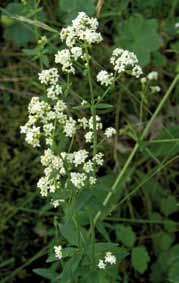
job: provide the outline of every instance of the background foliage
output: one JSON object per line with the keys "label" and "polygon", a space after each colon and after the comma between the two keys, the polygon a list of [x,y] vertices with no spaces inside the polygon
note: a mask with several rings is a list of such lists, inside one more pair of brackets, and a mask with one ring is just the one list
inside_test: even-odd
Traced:
{"label": "background foliage", "polygon": [[[116,46],[123,47],[135,52],[144,68],[146,73],[152,70],[159,71],[159,83],[162,89],[161,93],[154,96],[150,95],[145,103],[145,119],[155,109],[179,69],[178,58],[179,50],[178,33],[174,23],[179,22],[179,1],[155,0],[142,1],[119,0],[109,1],[77,0],[33,1],[1,1],[1,65],[0,88],[1,93],[0,102],[0,129],[1,133],[0,150],[1,216],[1,264],[1,282],[49,282],[58,268],[55,262],[50,269],[46,261],[49,243],[54,233],[55,221],[53,209],[40,199],[36,186],[36,182],[41,173],[41,168],[39,164],[39,153],[25,145],[19,133],[19,126],[25,122],[27,114],[27,105],[31,96],[41,94],[41,90],[37,82],[37,74],[41,68],[49,67],[49,60],[60,45],[58,31],[82,10],[91,15],[97,14],[100,22],[100,29],[105,38],[106,46],[96,49],[95,54],[102,65],[106,65],[106,58],[110,53],[110,49]],[[122,197],[123,204],[118,192],[117,201],[118,209],[107,218],[104,223],[97,226],[98,238],[103,241],[119,243],[121,247],[121,259],[118,269],[123,283],[132,282],[149,282],[158,283],[170,282],[179,283],[179,266],[178,259],[179,255],[177,215],[178,209],[178,182],[179,178],[177,158],[166,166],[157,175],[157,170],[166,162],[175,157],[179,152],[179,136],[178,117],[179,107],[178,84],[163,111],[154,122],[149,134],[150,139],[164,140],[168,142],[142,143],[138,155],[128,173],[127,183],[123,184],[124,190]],[[111,124],[115,119],[115,126],[124,134],[115,141],[113,156],[111,157],[109,149],[111,145],[105,149],[109,154],[106,168],[101,173],[101,177],[97,189],[107,191],[115,177],[116,169],[123,164],[141,129],[137,127],[138,121],[138,102],[140,98],[134,82],[130,82],[125,89],[119,89],[111,98],[115,108],[106,110],[105,115],[109,114],[105,120],[106,125]],[[75,238],[73,234],[72,223],[66,223],[60,228],[64,239],[74,244]],[[78,259],[71,258],[66,268],[77,268]],[[84,83],[77,79],[75,88],[85,89]],[[37,42],[42,35],[46,35],[49,41],[38,44]],[[91,199],[91,210],[100,204]],[[139,186],[137,193],[128,198],[128,193],[132,192]],[[65,282],[68,271],[63,274]],[[94,282],[95,275],[90,275]],[[132,109],[136,109],[135,115]]]}

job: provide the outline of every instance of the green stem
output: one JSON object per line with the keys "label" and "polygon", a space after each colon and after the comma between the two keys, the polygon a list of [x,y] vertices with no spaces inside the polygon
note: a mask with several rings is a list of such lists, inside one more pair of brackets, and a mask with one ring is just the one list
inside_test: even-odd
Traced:
{"label": "green stem", "polygon": [[93,119],[93,156],[95,156],[97,151],[97,139],[96,122],[96,111],[94,95],[93,87],[92,82],[90,66],[89,57],[88,49],[89,48],[85,47],[86,53],[87,67],[88,79],[90,91],[91,101],[91,112]]}
{"label": "green stem", "polygon": [[[144,224],[159,224],[164,225],[169,223],[169,220],[156,220],[142,219],[130,218],[132,219],[127,218],[111,217],[105,219],[107,220],[117,222],[123,222],[137,224],[139,223]],[[173,222],[175,225],[179,225],[178,223],[173,221]]]}
{"label": "green stem", "polygon": [[[148,132],[152,124],[156,118],[161,109],[171,93],[179,78],[179,75],[176,75],[175,79],[174,79],[169,88],[163,97],[154,113],[149,121],[146,126],[141,136],[140,141],[136,143],[124,166],[121,171],[118,175],[112,187],[110,193],[109,191],[103,202],[103,206],[105,207],[108,203],[112,196],[114,192],[117,188],[120,182],[124,176],[128,168],[140,145],[140,142],[144,139]],[[103,211],[99,210],[96,215],[94,219],[94,226],[102,214],[102,212]]]}
{"label": "green stem", "polygon": [[143,93],[141,93],[140,96],[141,96],[140,107],[140,125],[142,123],[143,117],[143,108],[144,100]]}
{"label": "green stem", "polygon": [[[89,48],[85,47],[86,52],[87,66],[88,79],[90,91],[91,101],[91,112],[93,119],[93,156],[95,156],[97,152],[97,138],[96,121],[96,110],[94,94],[92,80],[90,66],[88,49]],[[95,232],[93,219],[90,219],[90,229],[91,233],[92,251],[92,256],[94,267],[95,265]],[[95,172],[94,173],[95,175]]]}

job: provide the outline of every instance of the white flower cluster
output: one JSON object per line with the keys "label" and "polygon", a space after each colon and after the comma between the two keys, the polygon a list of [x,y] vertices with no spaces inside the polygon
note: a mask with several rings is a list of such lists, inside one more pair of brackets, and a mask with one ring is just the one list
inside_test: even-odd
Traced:
{"label": "white flower cluster", "polygon": [[101,269],[105,269],[107,264],[111,264],[110,265],[116,264],[116,257],[110,252],[106,252],[104,259],[100,259],[98,263],[98,268]]}
{"label": "white flower cluster", "polygon": [[34,147],[40,146],[40,139],[42,136],[45,137],[46,144],[48,145],[52,145],[53,143],[53,135],[55,132],[55,128],[56,130],[55,124],[57,124],[62,127],[65,133],[66,125],[71,117],[69,119],[67,116],[64,112],[66,109],[66,105],[62,100],[58,100],[54,105],[41,100],[37,97],[33,97],[30,103],[28,108],[29,112],[29,117],[27,123],[23,126],[21,126],[21,133],[25,134],[26,136],[25,138],[26,142]]}
{"label": "white flower cluster", "polygon": [[[28,107],[29,115],[27,123],[21,127],[21,132],[25,134],[25,141],[34,147],[39,147],[41,139],[47,148],[41,157],[41,163],[44,169],[44,175],[39,180],[37,185],[43,198],[50,196],[52,205],[57,208],[63,200],[63,196],[64,189],[73,187],[78,191],[85,187],[93,186],[96,182],[96,173],[99,167],[104,165],[104,154],[98,151],[95,156],[91,156],[91,153],[85,149],[73,150],[73,142],[70,152],[62,152],[56,149],[56,143],[59,142],[59,133],[63,135],[68,139],[73,139],[77,131],[81,132],[85,143],[92,143],[94,138],[94,124],[98,134],[103,134],[108,139],[117,132],[113,127],[108,128],[102,133],[103,125],[100,117],[96,114],[95,121],[93,116],[88,118],[85,117],[74,119],[69,108],[68,110],[67,105],[61,98],[63,97],[63,89],[59,82],[59,74],[57,68],[51,68],[42,71],[39,75],[39,79],[46,89],[46,98],[33,97],[30,102]],[[63,71],[74,73],[73,62],[83,57],[83,51],[81,47],[76,46],[78,42],[91,44],[102,40],[100,33],[97,32],[98,23],[96,19],[90,18],[82,11],[72,23],[72,25],[61,31],[61,38],[66,41],[68,48],[60,51],[55,55],[55,62],[61,64]],[[98,76],[99,81],[106,86],[111,84],[113,80],[113,75],[109,74],[104,70]],[[84,101],[84,104],[89,103]],[[72,41],[70,43],[70,37]]]}
{"label": "white flower cluster", "polygon": [[109,86],[110,85],[113,83],[114,78],[112,73],[108,73],[107,71],[103,70],[101,70],[97,75],[97,81],[100,82],[101,85]]}
{"label": "white flower cluster", "polygon": [[113,52],[110,61],[113,66],[113,67],[115,74],[107,72],[106,70],[102,70],[98,73],[96,77],[97,81],[98,82],[102,85],[106,86],[106,87],[111,85],[115,82],[116,74],[120,75],[120,74],[125,72],[137,78],[138,78],[143,74],[142,69],[135,54],[132,52],[119,48],[117,48],[113,50]]}
{"label": "white flower cluster", "polygon": [[115,48],[117,49],[114,49],[110,60],[111,63],[114,67],[114,71],[118,74],[120,74],[124,72],[130,73],[133,76],[137,78],[139,78],[142,74],[142,69],[139,64],[138,60],[136,56],[133,52],[119,48]]}
{"label": "white flower cluster", "polygon": [[[87,118],[83,117],[84,118],[79,118],[78,121],[80,125],[83,129],[87,131],[88,132],[84,135],[86,143],[92,143],[93,137],[93,118],[92,115],[89,119],[89,121]],[[101,120],[101,119],[97,114],[96,116],[96,129],[97,131],[102,130],[103,126]]]}
{"label": "white flower cluster", "polygon": [[160,92],[161,89],[160,86],[156,85],[152,85],[151,87],[151,83],[153,83],[153,82],[158,80],[158,72],[154,71],[150,72],[146,77],[142,77],[141,79],[141,83],[143,86],[147,84],[148,83],[149,83],[150,89],[152,93],[156,93]]}
{"label": "white flower cluster", "polygon": [[[45,176],[40,178],[37,184],[37,186],[40,190],[42,197],[47,197],[49,193],[54,193],[58,190],[65,186],[66,182],[70,181],[77,189],[81,189],[86,185],[94,185],[96,182],[96,178],[93,176],[94,172],[94,168],[98,167],[103,165],[103,154],[99,152],[90,161],[89,157],[89,152],[84,149],[79,150],[72,153],[62,152],[58,155],[55,155],[51,149],[47,149],[41,157],[41,162],[44,167],[44,172]],[[61,201],[59,200],[54,202],[52,198],[51,202],[54,207],[58,207]]]}
{"label": "white flower cluster", "polygon": [[51,199],[51,203],[54,208],[56,208],[60,206],[60,203],[64,203],[66,201],[63,199],[57,199],[55,200]]}
{"label": "white flower cluster", "polygon": [[147,76],[148,80],[157,80],[158,78],[158,72],[154,71],[150,72]]}
{"label": "white flower cluster", "polygon": [[41,83],[41,84],[45,84],[45,85],[49,84],[54,85],[57,83],[59,78],[58,71],[56,68],[52,68],[50,69],[44,70],[40,73],[39,74],[39,79]]}
{"label": "white flower cluster", "polygon": [[71,48],[71,47],[75,46],[78,42],[91,44],[96,43],[98,43],[102,41],[102,37],[100,33],[96,31],[98,27],[98,22],[96,18],[91,18],[87,16],[85,12],[79,12],[78,16],[73,20],[71,25],[67,27],[62,29],[60,35],[62,41],[65,41],[67,46]]}
{"label": "white flower cluster", "polygon": [[54,246],[55,257],[60,260],[60,258],[61,260],[63,256],[62,253],[62,246],[60,245],[58,246]]}
{"label": "white flower cluster", "polygon": [[75,70],[73,66],[73,62],[78,60],[81,56],[82,58],[82,49],[83,48],[75,46],[77,47],[72,47],[70,51],[70,49],[64,49],[60,51],[59,50],[55,56],[55,63],[63,65],[62,66],[62,71],[69,73],[75,73]]}
{"label": "white flower cluster", "polygon": [[68,48],[58,51],[56,55],[55,56],[55,63],[63,65],[62,66],[62,71],[69,73],[75,74],[74,62],[78,60],[80,58],[84,59],[83,52],[82,48],[76,45],[81,43],[84,44],[86,43],[91,45],[92,43],[96,43],[101,42],[102,38],[101,34],[97,32],[98,24],[98,22],[96,18],[91,18],[87,16],[85,12],[80,12],[77,17],[73,20],[71,25],[67,27],[62,29],[60,34],[61,40],[65,42]]}
{"label": "white flower cluster", "polygon": [[108,138],[109,138],[116,134],[116,129],[112,128],[114,127],[110,127],[106,129],[104,135]]}

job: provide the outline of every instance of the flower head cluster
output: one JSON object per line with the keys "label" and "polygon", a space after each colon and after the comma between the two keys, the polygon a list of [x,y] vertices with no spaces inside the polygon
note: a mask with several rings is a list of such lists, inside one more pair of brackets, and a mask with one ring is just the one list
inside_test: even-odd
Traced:
{"label": "flower head cluster", "polygon": [[108,86],[112,84],[114,79],[113,74],[111,73],[106,72],[108,71],[102,70],[97,74],[97,81],[102,85]]}
{"label": "flower head cluster", "polygon": [[[64,190],[70,188],[74,188],[78,191],[85,187],[92,187],[96,182],[96,173],[99,167],[104,165],[104,156],[102,152],[98,152],[92,156],[91,152],[83,148],[78,149],[73,142],[76,134],[80,133],[84,143],[93,143],[95,138],[94,133],[94,124],[95,126],[96,135],[102,135],[109,138],[117,132],[111,127],[103,131],[103,125],[101,119],[98,115],[89,117],[74,118],[73,113],[62,98],[64,97],[63,88],[59,83],[59,74],[57,68],[43,69],[39,74],[40,83],[46,88],[46,98],[33,97],[30,102],[28,109],[29,115],[27,123],[21,127],[21,132],[25,134],[26,141],[34,147],[40,147],[41,140],[46,147],[41,158],[41,163],[44,170],[44,174],[38,181],[37,186],[42,196],[51,198],[51,203],[54,207],[58,207],[64,197]],[[88,45],[102,40],[101,34],[97,32],[98,24],[97,20],[93,18],[89,18],[85,13],[81,12],[72,23],[72,25],[62,30],[61,35],[62,40],[66,41],[68,48],[58,51],[55,57],[55,62],[62,65],[62,71],[75,73],[74,62],[80,58],[83,58],[83,49],[77,45],[80,43]],[[113,81],[113,74],[106,71],[101,71],[97,77],[98,81],[106,86],[111,85]],[[62,151],[56,146],[59,142],[61,136],[65,136],[67,143],[67,151]],[[85,104],[89,102],[84,101]]]}
{"label": "flower head cluster", "polygon": [[62,259],[62,246],[60,245],[58,246],[54,246],[55,257],[58,259]]}
{"label": "flower head cluster", "polygon": [[116,129],[112,128],[114,127],[110,127],[106,129],[104,135],[108,138],[109,138],[116,134]]}
{"label": "flower head cluster", "polygon": [[114,71],[119,74],[126,72],[129,73],[137,78],[139,78],[142,74],[142,69],[139,64],[138,60],[135,54],[134,53],[124,49],[116,48],[113,52],[110,61],[111,63],[114,67]]}
{"label": "flower head cluster", "polygon": [[33,97],[31,100],[28,108],[29,112],[29,118],[27,122],[24,126],[21,126],[21,133],[23,133],[27,136],[25,138],[27,143],[28,143],[34,147],[36,147],[40,145],[40,139],[41,137],[45,137],[46,144],[51,145],[53,142],[53,134],[55,133],[56,127],[55,125],[57,124],[62,127],[63,131],[65,131],[66,123],[68,123],[68,119],[66,113],[65,115],[66,105],[62,100],[58,100],[55,104],[51,104],[41,100],[37,97]]}
{"label": "flower head cluster", "polygon": [[82,58],[82,48],[77,46],[70,49],[72,50],[68,49],[67,48],[57,52],[57,54],[55,56],[55,63],[63,65],[62,66],[62,71],[69,73],[75,73],[75,70],[73,66],[73,62],[78,60],[81,56]]}
{"label": "flower head cluster", "polygon": [[105,269],[107,264],[111,264],[110,265],[116,264],[116,257],[110,252],[106,252],[104,259],[100,259],[98,263],[98,268],[103,269]]}
{"label": "flower head cluster", "polygon": [[89,44],[98,43],[102,41],[102,37],[100,33],[96,31],[98,27],[98,22],[96,18],[91,18],[87,16],[85,12],[79,12],[78,16],[72,21],[72,25],[62,29],[60,35],[62,41],[65,41],[67,46],[71,48],[71,47],[75,46],[77,42],[87,43]]}
{"label": "flower head cluster", "polygon": [[57,83],[59,78],[58,71],[56,68],[53,68],[44,70],[40,73],[39,74],[39,79],[41,83],[42,84],[49,85],[47,84],[53,85]]}
{"label": "flower head cluster", "polygon": [[62,199],[54,199],[56,200],[51,199],[51,203],[54,208],[56,208],[60,206],[60,203],[62,203],[66,200]]}
{"label": "flower head cluster", "polygon": [[148,80],[157,80],[158,78],[158,72],[154,71],[150,72],[147,76]]}
{"label": "flower head cluster", "polygon": [[156,93],[160,92],[161,88],[160,90],[160,86],[154,84],[156,80],[157,82],[158,78],[158,72],[154,71],[151,71],[146,77],[142,77],[141,80],[141,84],[144,86],[146,86],[146,84],[150,86],[149,87],[152,93]]}

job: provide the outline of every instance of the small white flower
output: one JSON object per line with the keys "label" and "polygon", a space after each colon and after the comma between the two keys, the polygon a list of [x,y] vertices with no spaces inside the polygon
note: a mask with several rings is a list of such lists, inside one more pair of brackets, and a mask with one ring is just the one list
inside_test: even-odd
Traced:
{"label": "small white flower", "polygon": [[37,75],[39,75],[39,79],[41,83],[41,84],[45,84],[45,85],[49,84],[53,85],[57,83],[59,78],[58,71],[56,68],[52,68],[50,69],[42,70],[42,72]]}
{"label": "small white flower", "polygon": [[94,169],[94,165],[92,161],[90,160],[86,162],[83,166],[83,170],[87,173],[92,172]]}
{"label": "small white flower", "polygon": [[65,201],[63,199],[53,200],[52,198],[51,203],[54,208],[56,208],[60,206],[60,202],[61,203]]}
{"label": "small white flower", "polygon": [[110,127],[106,129],[104,135],[108,138],[113,137],[111,136],[116,134],[116,129],[115,129],[111,127]]}
{"label": "small white flower", "polygon": [[62,95],[62,87],[57,84],[58,85],[53,85],[48,88],[47,89],[47,97],[48,97],[53,100],[59,99],[58,98],[58,97],[61,93]]}
{"label": "small white flower", "polygon": [[49,136],[53,133],[55,129],[55,125],[53,123],[49,123],[44,125],[43,124],[43,129],[45,136]]}
{"label": "small white flower", "polygon": [[97,78],[96,76],[98,83],[99,81],[101,85],[109,86],[110,85],[113,83],[114,78],[112,73],[110,73],[106,72],[108,71],[102,70],[97,74]]}
{"label": "small white flower", "polygon": [[71,116],[66,122],[64,126],[64,132],[67,137],[71,137],[75,134],[76,130],[76,122]]}
{"label": "small white flower", "polygon": [[175,28],[178,29],[179,27],[179,22],[175,23]]}
{"label": "small white flower", "polygon": [[89,103],[85,100],[82,100],[81,105],[83,106]]}
{"label": "small white flower", "polygon": [[28,110],[30,115],[33,115],[38,118],[43,118],[43,116],[44,116],[46,112],[50,111],[50,106],[47,102],[41,101],[40,100],[38,97],[32,97],[32,98],[28,106]]}
{"label": "small white flower", "polygon": [[40,127],[33,126],[30,128],[25,130],[25,126],[22,126],[21,129],[22,134],[24,132],[26,133],[26,137],[25,138],[26,142],[34,147],[39,147],[40,145]]}
{"label": "small white flower", "polygon": [[144,85],[147,81],[147,78],[146,77],[142,77],[140,81],[142,82],[140,83]]}
{"label": "small white flower", "polygon": [[78,47],[72,47],[71,49],[72,57],[73,57],[75,61],[82,56],[82,48]]}
{"label": "small white flower", "polygon": [[41,36],[41,37],[37,42],[39,45],[44,44],[45,44],[49,41],[48,40],[46,36]]}
{"label": "small white flower", "polygon": [[80,125],[84,130],[88,128],[89,124],[88,126],[88,121],[86,117],[82,117],[84,118],[79,118],[78,121]]}
{"label": "small white flower", "polygon": [[37,185],[37,186],[40,190],[40,193],[42,197],[47,197],[48,193],[49,185],[48,178],[46,177],[41,177],[38,182]]}
{"label": "small white flower", "polygon": [[91,177],[90,175],[89,180],[90,185],[92,185],[96,184],[96,178],[92,176]]}
{"label": "small white flower", "polygon": [[158,86],[151,86],[150,88],[152,92],[153,93],[157,93],[161,91],[161,88]]}
{"label": "small white flower", "polygon": [[94,132],[90,131],[86,133],[84,137],[85,137],[86,144],[87,143],[91,143],[93,138],[93,133]]}
{"label": "small white flower", "polygon": [[102,166],[104,162],[103,158],[104,154],[100,152],[96,154],[93,158],[93,160],[97,165]]}
{"label": "small white flower", "polygon": [[62,257],[62,246],[60,245],[58,246],[54,246],[55,256],[56,258],[61,259]]}
{"label": "small white flower", "polygon": [[105,269],[106,267],[106,265],[103,260],[99,260],[98,265],[99,269]]}
{"label": "small white flower", "polygon": [[[96,117],[96,130],[98,130],[102,129],[102,126],[101,119],[97,114]],[[89,122],[89,129],[93,130],[93,117],[94,116],[90,117]]]}
{"label": "small white flower", "polygon": [[58,113],[65,111],[67,108],[67,106],[63,100],[58,100],[54,107],[55,112]]}
{"label": "small white flower", "polygon": [[59,207],[60,203],[59,200],[51,200],[51,203],[54,208],[55,208]]}
{"label": "small white flower", "polygon": [[57,52],[57,54],[55,56],[55,63],[63,65],[62,66],[62,71],[75,74],[75,71],[72,65],[72,59],[71,54],[69,50],[70,49],[64,49],[62,50]]}
{"label": "small white flower", "polygon": [[104,259],[105,263],[110,263],[112,266],[112,264],[116,264],[116,257],[114,255],[113,256],[111,252],[106,252],[105,259],[105,261]]}
{"label": "small white flower", "polygon": [[85,182],[87,178],[86,174],[82,173],[74,172],[72,172],[70,173],[71,177],[71,181],[73,185],[79,189],[81,189],[83,186],[84,188]]}
{"label": "small white flower", "polygon": [[147,78],[150,80],[157,80],[158,78],[158,72],[154,71],[153,71],[151,72],[147,75]]}
{"label": "small white flower", "polygon": [[80,150],[78,151],[73,153],[73,162],[75,166],[76,167],[84,163],[87,158],[89,153],[85,150]]}
{"label": "small white flower", "polygon": [[138,65],[137,65],[133,67],[132,71],[132,75],[137,78],[139,78],[143,73],[142,68]]}

